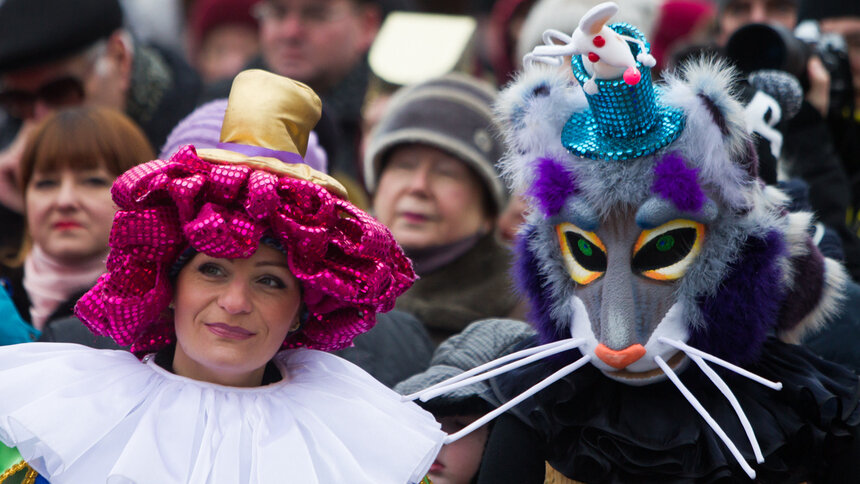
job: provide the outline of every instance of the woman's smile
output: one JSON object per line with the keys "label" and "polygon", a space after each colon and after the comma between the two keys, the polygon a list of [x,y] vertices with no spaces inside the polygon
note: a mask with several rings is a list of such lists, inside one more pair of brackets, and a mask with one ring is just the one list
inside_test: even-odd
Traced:
{"label": "woman's smile", "polygon": [[433,219],[429,216],[416,212],[400,212],[400,217],[409,223],[424,223]]}
{"label": "woman's smile", "polygon": [[246,340],[257,334],[241,327],[218,322],[220,323],[204,323],[210,332],[222,338],[237,340]]}

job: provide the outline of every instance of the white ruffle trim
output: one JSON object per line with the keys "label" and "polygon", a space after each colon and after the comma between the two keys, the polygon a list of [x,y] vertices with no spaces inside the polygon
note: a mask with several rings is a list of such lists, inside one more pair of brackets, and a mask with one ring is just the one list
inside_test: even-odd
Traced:
{"label": "white ruffle trim", "polygon": [[18,448],[24,458],[53,484],[106,482],[110,484],[175,483],[321,483],[403,483],[419,481],[427,472],[445,436],[432,416],[411,402],[401,402],[398,395],[349,362],[328,353],[304,349],[282,351],[274,360],[284,376],[280,382],[257,388],[236,388],[196,381],[166,372],[152,361],[144,364],[125,351],[95,350],[78,345],[54,343],[30,343],[0,348],[0,441]]}

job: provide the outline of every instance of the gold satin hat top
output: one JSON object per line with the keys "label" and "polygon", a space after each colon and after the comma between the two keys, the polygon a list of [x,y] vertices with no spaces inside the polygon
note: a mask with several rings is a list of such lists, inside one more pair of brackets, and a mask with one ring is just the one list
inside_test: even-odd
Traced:
{"label": "gold satin hat top", "polygon": [[305,84],[263,70],[255,69],[241,72],[234,78],[223,123],[218,148],[198,150],[198,156],[207,161],[224,164],[237,163],[298,179],[308,180],[325,188],[334,195],[347,200],[347,190],[336,179],[303,163],[310,132],[321,117],[321,101],[314,91]]}

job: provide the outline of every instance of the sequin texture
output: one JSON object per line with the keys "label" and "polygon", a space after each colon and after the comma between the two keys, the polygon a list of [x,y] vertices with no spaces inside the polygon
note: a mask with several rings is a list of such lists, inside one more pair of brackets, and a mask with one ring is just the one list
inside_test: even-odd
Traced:
{"label": "sequin texture", "polygon": [[[616,161],[637,158],[650,154],[674,141],[684,128],[685,116],[681,110],[661,103],[659,90],[653,86],[650,68],[637,61],[636,66],[641,74],[639,82],[631,86],[622,79],[594,79],[599,91],[593,95],[585,94],[590,109],[573,113],[563,128],[561,138],[562,144],[572,153],[581,157]],[[583,85],[592,77],[585,69],[580,56],[572,56],[571,69],[578,82]],[[615,32],[644,41],[647,50],[648,45],[643,34],[633,26],[622,22],[610,26]],[[639,46],[629,42],[634,58],[639,52]]]}
{"label": "sequin texture", "polygon": [[201,160],[192,146],[184,146],[168,160],[156,160],[133,168],[118,178],[111,191],[118,208],[111,232],[107,271],[76,305],[76,315],[96,334],[108,336],[138,354],[155,351],[175,340],[172,316],[167,309],[174,293],[168,270],[188,246],[217,258],[248,258],[254,253],[262,236],[274,237],[285,249],[290,270],[301,283],[309,317],[302,330],[285,338],[284,348],[303,347],[331,351],[349,346],[355,336],[372,328],[377,312],[392,310],[396,297],[409,288],[416,277],[409,262],[387,228],[359,209],[314,183],[240,165],[222,165]]}

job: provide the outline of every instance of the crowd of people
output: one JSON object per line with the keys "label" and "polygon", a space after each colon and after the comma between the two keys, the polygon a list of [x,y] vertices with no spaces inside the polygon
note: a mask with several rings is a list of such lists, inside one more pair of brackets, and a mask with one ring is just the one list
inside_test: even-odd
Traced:
{"label": "crowd of people", "polygon": [[[363,482],[383,483],[745,482],[757,474],[763,482],[852,482],[860,459],[860,350],[860,109],[860,2],[825,0],[476,0],[0,0],[0,423],[0,483],[163,482]],[[423,14],[441,40],[458,17],[472,19],[473,31],[447,64],[427,60],[424,78],[402,85],[390,73],[411,63],[379,70],[370,52],[393,52],[402,40],[376,34],[397,22],[415,21],[396,12]],[[738,368],[715,373],[702,359]],[[626,65],[612,64],[617,37]],[[756,387],[761,381],[782,388],[778,396]]]}

